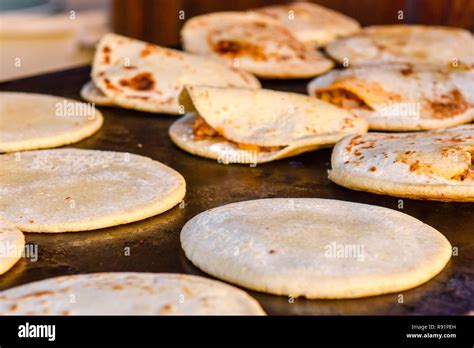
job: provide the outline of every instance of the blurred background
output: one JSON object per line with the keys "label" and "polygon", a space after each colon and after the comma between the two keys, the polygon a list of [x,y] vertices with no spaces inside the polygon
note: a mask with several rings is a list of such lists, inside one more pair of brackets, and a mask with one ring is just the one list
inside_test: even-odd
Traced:
{"label": "blurred background", "polygon": [[[266,5],[292,2],[281,0],[42,0],[0,0],[0,81],[8,80],[72,67],[89,63],[92,59],[94,45],[104,33],[111,31],[162,45],[175,46],[179,44],[179,31],[185,20],[195,15],[217,11],[238,10],[245,10]],[[314,2],[333,9],[355,18],[363,25],[405,23],[416,23],[454,26],[474,30],[474,0],[312,0]],[[399,11],[403,11],[403,20],[398,19]]]}

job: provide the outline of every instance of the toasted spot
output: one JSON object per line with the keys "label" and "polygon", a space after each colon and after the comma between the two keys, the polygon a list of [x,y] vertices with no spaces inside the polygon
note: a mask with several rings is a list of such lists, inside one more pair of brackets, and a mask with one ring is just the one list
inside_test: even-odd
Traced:
{"label": "toasted spot", "polygon": [[171,304],[167,304],[163,306],[160,310],[160,314],[168,314],[172,312],[173,310],[173,306]]}
{"label": "toasted spot", "polygon": [[400,72],[403,76],[410,76],[414,71],[412,65],[407,65],[407,66],[401,69]]}
{"label": "toasted spot", "polygon": [[140,52],[140,56],[143,58],[147,57],[148,56],[157,50],[157,47],[151,44],[147,44],[144,49]]}
{"label": "toasted spot", "polygon": [[105,78],[104,81],[105,84],[107,89],[120,92],[120,89],[118,88],[113,84],[112,83],[109,79]]}
{"label": "toasted spot", "polygon": [[236,41],[237,40],[220,40],[214,44],[213,50],[221,55],[225,55],[233,57],[242,56],[248,56],[255,60],[260,61],[265,60],[266,57],[261,47],[249,43]]}
{"label": "toasted spot", "polygon": [[144,72],[137,75],[131,78],[125,79],[120,80],[119,82],[121,86],[141,91],[152,90],[155,84],[155,82],[152,74],[148,72]]}
{"label": "toasted spot", "polygon": [[432,101],[427,102],[428,106],[433,112],[433,116],[438,119],[451,117],[455,115],[463,113],[469,106],[467,102],[464,97],[458,89],[453,89],[447,94],[441,96],[438,100]]}
{"label": "toasted spot", "polygon": [[21,296],[18,298],[16,299],[20,299],[33,298],[40,297],[48,295],[54,295],[58,292],[50,291],[39,291],[35,292]]}

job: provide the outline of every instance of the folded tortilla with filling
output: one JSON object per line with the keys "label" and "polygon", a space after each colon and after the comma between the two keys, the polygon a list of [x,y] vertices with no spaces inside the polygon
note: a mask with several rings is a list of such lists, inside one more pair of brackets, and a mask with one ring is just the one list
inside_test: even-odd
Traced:
{"label": "folded tortilla with filling", "polygon": [[324,147],[329,147],[348,134],[367,132],[367,122],[363,119],[323,101],[300,94],[266,90],[255,90],[198,86],[186,86],[180,97],[181,103],[189,113],[174,123],[169,130],[170,136],[177,146],[188,152],[225,163],[263,163]]}
{"label": "folded tortilla with filling", "polygon": [[279,21],[266,15],[250,12],[220,12],[194,17],[185,23],[181,32],[181,36],[183,47],[186,51],[203,55],[218,57],[229,64],[240,67],[260,77],[271,78],[304,78],[316,76],[332,68],[333,62],[323,56],[317,51],[309,47],[297,39],[289,29]]}
{"label": "folded tortilla with filling", "polygon": [[390,131],[406,131],[425,130],[449,127],[469,122],[474,120],[474,68],[448,68],[431,65],[418,66],[410,64],[396,64],[386,65],[382,64],[350,68],[342,70],[335,70],[310,82],[308,86],[308,93],[340,107],[344,108],[368,121],[370,129]]}
{"label": "folded tortilla with filling", "polygon": [[[254,76],[242,70],[230,67],[217,60],[185,53],[114,34],[107,34],[101,40],[98,46],[93,63],[92,78],[95,87],[107,97],[99,100],[111,102],[116,105],[137,110],[160,113],[179,114],[180,110],[178,97],[185,84],[207,84],[213,86],[219,86],[253,88],[260,88],[260,83]],[[83,93],[91,99],[99,95],[90,85],[90,90]]]}

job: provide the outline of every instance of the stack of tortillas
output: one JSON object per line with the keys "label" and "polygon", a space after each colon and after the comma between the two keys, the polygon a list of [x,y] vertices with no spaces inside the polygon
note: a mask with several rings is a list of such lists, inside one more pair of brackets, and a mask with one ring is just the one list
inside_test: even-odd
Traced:
{"label": "stack of tortillas", "polygon": [[39,94],[7,92],[0,92],[0,152],[10,152],[55,147],[78,142],[92,135],[102,126],[103,118],[101,113],[91,105],[60,97]]}
{"label": "stack of tortillas", "polygon": [[21,230],[28,232],[64,232],[92,230],[131,222],[147,218],[170,209],[183,199],[185,192],[185,182],[183,177],[172,169],[158,162],[146,157],[125,153],[91,150],[69,149],[58,149],[26,152],[16,154],[0,155],[0,166],[3,170],[0,179],[0,190],[1,194],[0,209],[5,218]]}
{"label": "stack of tortillas", "polygon": [[227,66],[217,60],[185,53],[114,34],[107,34],[101,40],[96,51],[91,76],[93,81],[85,85],[80,93],[84,99],[100,105],[115,105],[127,108],[156,113],[181,114],[178,97],[185,84],[204,84],[212,86],[228,86],[248,88],[260,88],[260,83],[254,76],[244,71]]}
{"label": "stack of tortillas", "polygon": [[397,211],[370,205],[323,199],[265,199],[230,204],[209,210],[191,219],[184,227],[181,234],[181,243],[186,255],[197,267],[216,277],[247,288],[279,295],[302,296],[309,298],[355,298],[401,291],[415,287],[431,279],[443,269],[451,257],[451,245],[443,235],[431,227],[412,217]]}
{"label": "stack of tortillas", "polygon": [[[261,315],[265,314],[257,301],[241,290],[220,282],[196,276],[175,274],[131,273],[97,273],[93,274],[66,276],[39,281],[0,292],[0,314],[5,315],[157,315]],[[73,295],[74,301],[70,301]]]}

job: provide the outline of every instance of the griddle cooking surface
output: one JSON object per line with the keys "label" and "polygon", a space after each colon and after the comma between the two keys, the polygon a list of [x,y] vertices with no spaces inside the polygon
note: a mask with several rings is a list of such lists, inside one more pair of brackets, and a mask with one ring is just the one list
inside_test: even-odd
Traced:
{"label": "griddle cooking surface", "polygon": [[[14,268],[0,278],[0,290],[26,283],[59,275],[110,271],[173,272],[206,275],[185,259],[179,243],[179,233],[186,221],[205,210],[232,202],[269,197],[314,197],[336,199],[371,204],[398,210],[399,198],[352,191],[335,185],[327,179],[331,149],[325,149],[254,167],[243,165],[224,165],[183,152],[172,143],[166,131],[177,117],[144,113],[125,109],[100,107],[106,120],[101,130],[93,136],[70,147],[128,152],[150,157],[166,164],[180,172],[186,178],[187,190],[184,207],[176,207],[165,213],[140,222],[89,232],[57,234],[26,234],[27,243],[39,244],[39,258],[37,262],[21,259]],[[290,304],[288,298],[249,291],[261,304],[268,314],[345,315],[464,314],[474,309],[474,203],[446,203],[403,199],[403,212],[417,218],[442,232],[459,252],[442,272],[431,281],[415,289],[403,292],[403,303],[399,303],[399,293],[354,300],[314,300],[296,299]],[[89,80],[89,67],[84,67],[0,84],[0,90],[42,93],[80,99],[79,92],[83,84]],[[265,88],[305,93],[307,80],[263,82]],[[130,256],[125,256],[126,250],[130,250]]]}

